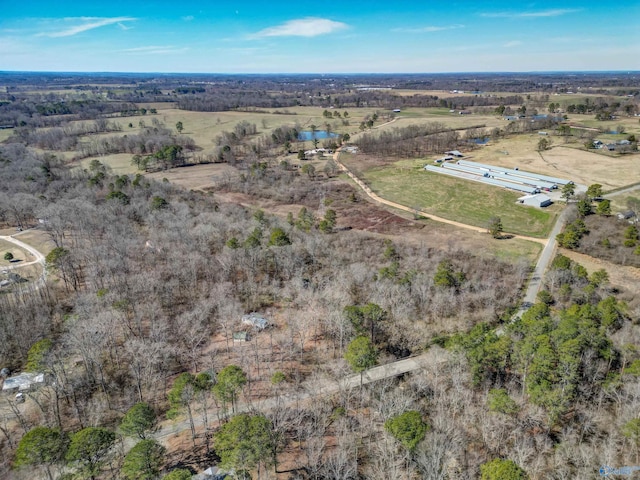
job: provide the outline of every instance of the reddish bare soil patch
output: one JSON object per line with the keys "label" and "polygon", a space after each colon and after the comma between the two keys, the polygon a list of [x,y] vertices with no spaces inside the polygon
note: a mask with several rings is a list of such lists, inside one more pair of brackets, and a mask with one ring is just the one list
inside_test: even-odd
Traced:
{"label": "reddish bare soil patch", "polygon": [[275,200],[238,192],[224,191],[216,191],[214,195],[220,201],[238,204],[251,208],[260,208],[270,213],[284,217],[290,213],[295,216],[304,207],[314,212],[317,218],[322,218],[326,209],[334,209],[337,214],[337,228],[349,229],[349,228],[383,234],[399,234],[422,230],[425,225],[403,218],[376,205],[362,197],[360,192],[349,183],[338,180],[331,180],[325,184],[326,189],[323,203],[317,198],[311,197],[307,198],[304,203],[292,204],[281,203]]}

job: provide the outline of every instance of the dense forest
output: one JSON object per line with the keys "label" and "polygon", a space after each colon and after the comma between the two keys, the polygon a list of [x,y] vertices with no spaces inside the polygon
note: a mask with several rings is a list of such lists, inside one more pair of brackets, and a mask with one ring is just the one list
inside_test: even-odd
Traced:
{"label": "dense forest", "polygon": [[[297,134],[283,127],[269,137],[257,136],[255,126],[243,122],[216,139],[223,161],[238,171],[207,191],[191,191],[145,176],[142,162],[138,174],[115,174],[105,163],[94,159],[85,168],[66,164],[54,150],[87,149],[86,154],[121,152],[161,164],[162,169],[183,164],[185,152],[196,150],[194,142],[155,121],[138,135],[79,145],[80,136],[118,132],[112,116],[140,111],[132,98],[142,90],[144,101],[168,96],[186,108],[197,103],[217,109],[263,106],[254,102],[256,92],[278,89],[278,103],[313,88],[345,104],[389,105],[386,91],[354,91],[357,84],[463,87],[469,80],[448,81],[445,77],[374,77],[325,80],[262,77],[247,79],[248,87],[228,77],[202,78],[96,77],[91,84],[132,84],[86,108],[61,102],[62,94],[25,94],[24,76],[3,74],[9,81],[0,119],[16,128],[0,148],[0,227],[6,231],[40,229],[51,244],[42,283],[0,290],[0,366],[12,371],[45,372],[48,385],[27,393],[26,403],[5,395],[0,406],[0,474],[3,478],[182,479],[215,463],[239,478],[320,479],[595,478],[601,465],[636,464],[640,445],[640,360],[637,306],[626,291],[611,285],[604,270],[591,272],[563,255],[556,256],[536,305],[515,316],[531,267],[528,261],[471,248],[416,221],[400,218],[390,229],[363,231],[351,215],[357,209],[371,208],[352,185],[338,177],[330,161],[322,174],[292,168],[285,162],[264,161]],[[393,130],[383,137],[362,134],[360,147],[402,156],[453,146],[464,139],[439,124]],[[422,363],[411,372],[374,382],[366,378],[369,367],[413,358]],[[607,231],[614,248],[636,248],[639,233]],[[228,201],[233,194],[287,208],[273,212]],[[89,79],[44,76],[31,89],[58,87]],[[603,215],[582,215],[579,210],[571,220],[595,233]],[[543,85],[542,94],[563,77],[531,78],[519,85]],[[482,89],[510,84],[507,76],[480,77]],[[597,90],[605,81],[594,75],[575,80]],[[614,87],[631,88],[631,78],[619,77]],[[337,382],[356,373],[353,389]],[[265,108],[276,108],[271,97],[262,95]],[[541,127],[514,122],[512,129]],[[523,101],[514,86],[513,106]],[[503,96],[489,105],[505,104]]]}

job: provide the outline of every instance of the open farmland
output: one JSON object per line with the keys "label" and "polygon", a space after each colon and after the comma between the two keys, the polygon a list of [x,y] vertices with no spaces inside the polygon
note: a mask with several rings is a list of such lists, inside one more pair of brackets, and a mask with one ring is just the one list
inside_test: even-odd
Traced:
{"label": "open farmland", "polygon": [[[603,184],[605,190],[617,188],[633,183],[635,179],[640,178],[640,163],[637,155],[614,156],[561,145],[554,146],[550,150],[539,152],[535,148],[541,137],[536,134],[525,134],[492,141],[488,144],[479,149],[472,151],[468,157],[472,161],[510,168],[518,167],[529,171],[557,177],[570,179],[579,184],[588,185],[595,183]],[[550,137],[558,145],[563,140],[559,137]]]}
{"label": "open farmland", "polygon": [[119,175],[134,174],[139,172],[136,167],[132,163],[132,154],[126,153],[121,154],[115,154],[93,157],[89,157],[84,159],[79,163],[82,168],[88,168],[91,162],[96,159],[105,165],[107,165],[114,173]]}
{"label": "open farmland", "polygon": [[[559,211],[557,206],[542,210],[524,207],[516,203],[519,194],[506,190],[430,173],[423,170],[424,161],[398,161],[391,165],[367,169],[355,167],[374,191],[383,197],[401,204],[418,208],[428,213],[484,228],[492,216],[500,216],[506,231],[531,236],[542,237],[548,234]],[[346,159],[344,163],[350,166],[350,160]]]}
{"label": "open farmland", "polygon": [[146,174],[147,177],[157,180],[161,180],[165,179],[188,190],[205,190],[213,187],[216,183],[229,178],[239,176],[238,170],[226,164],[204,164],[178,168]]}
{"label": "open farmland", "polygon": [[479,114],[461,115],[457,113],[450,113],[448,109],[408,109],[399,114],[397,119],[394,123],[382,128],[404,127],[413,124],[423,124],[433,122],[440,122],[446,124],[449,128],[464,130],[475,126],[482,125],[490,129],[496,127],[504,127],[506,122],[504,119],[495,115],[485,115]]}

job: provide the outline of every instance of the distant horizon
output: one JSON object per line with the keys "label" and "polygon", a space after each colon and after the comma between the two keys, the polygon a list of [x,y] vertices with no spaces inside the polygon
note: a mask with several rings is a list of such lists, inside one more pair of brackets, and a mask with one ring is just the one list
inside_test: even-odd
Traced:
{"label": "distant horizon", "polygon": [[420,72],[315,72],[190,72],[134,71],[83,71],[29,70],[0,70],[0,75],[7,74],[47,74],[70,75],[156,75],[170,76],[193,75],[246,76],[359,76],[378,76],[401,75],[411,76],[430,75],[502,75],[525,74],[537,75],[564,74],[595,74],[599,75],[612,74],[623,74],[627,75],[640,74],[640,70],[565,70],[531,71],[466,71]]}
{"label": "distant horizon", "polygon": [[365,5],[348,1],[305,2],[296,6],[281,0],[266,2],[256,0],[208,2],[195,0],[181,4],[167,0],[92,2],[32,0],[28,2],[5,2],[0,19],[0,70],[23,72],[81,72],[231,74],[353,74],[359,72],[435,74],[473,72],[578,72],[589,71],[624,72],[633,58],[640,58],[640,31],[632,25],[640,15],[640,3],[600,2],[593,0],[539,1],[521,5],[507,0],[480,2],[468,0],[419,2],[412,0],[371,0]]}

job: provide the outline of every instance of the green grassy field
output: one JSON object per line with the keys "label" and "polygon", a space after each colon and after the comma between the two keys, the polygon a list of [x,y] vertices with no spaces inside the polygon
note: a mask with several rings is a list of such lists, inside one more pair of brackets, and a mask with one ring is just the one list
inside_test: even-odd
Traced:
{"label": "green grassy field", "polygon": [[111,168],[112,172],[119,175],[124,175],[140,173],[145,173],[138,170],[131,162],[133,155],[128,153],[122,154],[115,154],[85,158],[80,161],[78,165],[82,168],[88,168],[91,162],[95,159]]}
{"label": "green grassy field", "polygon": [[560,210],[560,206],[553,206],[544,210],[522,206],[516,203],[518,197],[523,195],[503,189],[484,185],[476,182],[462,180],[423,171],[424,160],[399,161],[391,166],[369,170],[361,174],[375,192],[387,199],[412,207],[417,207],[426,212],[449,219],[481,227],[485,227],[492,216],[500,216],[505,232],[509,232],[537,237],[544,237],[548,235]]}

